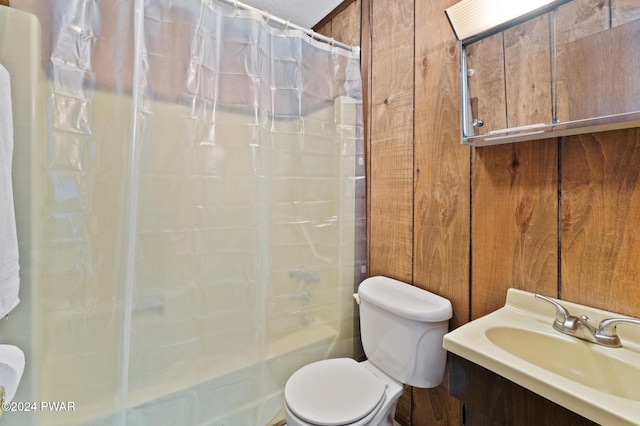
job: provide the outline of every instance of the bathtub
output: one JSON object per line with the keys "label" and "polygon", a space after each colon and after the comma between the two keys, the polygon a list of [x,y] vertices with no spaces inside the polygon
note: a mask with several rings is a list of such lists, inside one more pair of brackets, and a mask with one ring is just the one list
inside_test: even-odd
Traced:
{"label": "bathtub", "polygon": [[[149,387],[143,390],[131,393],[131,405],[127,410],[127,424],[140,425],[179,425],[186,424],[202,426],[209,425],[237,425],[260,424],[268,425],[268,421],[281,411],[284,383],[289,376],[300,367],[316,360],[334,357],[347,356],[352,353],[352,338],[340,338],[339,331],[325,325],[314,327],[310,327],[273,344],[268,358],[264,363],[233,369],[203,372],[192,378],[193,385],[185,387],[185,381],[165,382],[154,388]],[[262,377],[266,387],[266,398],[258,402],[246,397],[252,393],[246,389],[255,385],[258,377]],[[112,425],[114,420],[113,414],[96,419],[86,420],[82,424],[93,425]],[[210,378],[204,379],[207,374]]]}
{"label": "bathtub", "polygon": [[[320,139],[306,138],[306,151],[299,154],[297,134],[288,128],[297,122],[276,123],[280,132],[294,136],[273,147],[274,157],[268,164],[277,176],[268,183],[256,176],[236,175],[237,171],[251,171],[252,165],[242,159],[256,147],[205,143],[166,153],[167,141],[202,130],[204,142],[207,130],[194,126],[190,106],[159,101],[143,107],[139,148],[142,155],[136,176],[136,211],[131,213],[127,160],[130,134],[131,96],[97,91],[81,98],[59,89],[50,93],[50,82],[40,63],[40,26],[36,16],[0,6],[0,27],[9,29],[0,35],[0,58],[12,74],[16,139],[14,176],[21,265],[21,304],[0,325],[5,340],[25,350],[27,370],[14,401],[73,403],[73,410],[52,410],[3,414],[12,425],[112,425],[116,423],[166,425],[266,424],[282,407],[282,390],[288,376],[303,365],[323,358],[349,356],[353,353],[353,303],[355,255],[355,158],[354,135],[355,103],[345,98],[309,117],[306,128]],[[234,138],[250,116],[227,114],[214,136],[219,140]],[[327,145],[323,116],[339,117],[336,131],[342,139]],[[316,173],[313,178],[286,175],[289,168]],[[268,194],[270,202],[257,207],[255,200]],[[265,225],[257,214],[266,212],[273,221]],[[75,129],[56,119],[71,116]],[[304,199],[310,187],[321,199]],[[302,194],[299,200],[286,199],[290,193]],[[261,234],[246,225],[258,225]],[[219,179],[224,171],[232,176]]]}

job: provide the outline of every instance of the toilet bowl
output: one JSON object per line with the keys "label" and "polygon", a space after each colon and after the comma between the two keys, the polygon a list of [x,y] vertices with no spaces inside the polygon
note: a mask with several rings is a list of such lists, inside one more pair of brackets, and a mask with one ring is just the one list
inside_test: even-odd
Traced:
{"label": "toilet bowl", "polygon": [[402,393],[404,384],[423,388],[436,387],[442,382],[446,360],[446,352],[442,346],[443,335],[448,331],[448,321],[452,315],[451,303],[445,298],[402,282],[385,277],[371,277],[362,282],[354,296],[360,307],[361,337],[364,351],[368,360],[359,363],[350,358],[337,358],[315,362],[301,368],[290,377],[285,386],[284,397],[285,415],[287,426],[392,426],[397,402]]}

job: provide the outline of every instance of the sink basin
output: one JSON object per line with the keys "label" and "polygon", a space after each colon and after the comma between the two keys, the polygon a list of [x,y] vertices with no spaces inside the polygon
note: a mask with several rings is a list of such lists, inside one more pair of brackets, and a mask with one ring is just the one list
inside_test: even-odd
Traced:
{"label": "sink basin", "polygon": [[[550,400],[600,424],[633,425],[640,426],[640,327],[619,325],[618,331],[623,347],[619,348],[605,347],[566,335],[553,329],[552,324],[555,317],[555,309],[551,304],[535,299],[534,294],[516,289],[508,289],[505,307],[468,323],[445,335],[443,345],[447,350],[486,368]],[[623,316],[618,314],[568,302],[560,301],[573,315],[587,315],[592,323],[597,325],[602,319]]]}
{"label": "sink basin", "polygon": [[640,401],[640,369],[633,365],[617,359],[606,353],[602,353],[600,348],[591,343],[568,336],[559,336],[511,327],[493,327],[486,330],[487,338],[494,344],[515,356],[546,370],[562,376],[568,379],[584,385],[622,398]]}

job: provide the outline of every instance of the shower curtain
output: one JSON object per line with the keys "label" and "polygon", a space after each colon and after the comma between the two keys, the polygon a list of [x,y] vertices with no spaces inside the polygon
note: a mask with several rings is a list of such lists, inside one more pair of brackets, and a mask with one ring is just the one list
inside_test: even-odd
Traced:
{"label": "shower curtain", "polygon": [[12,5],[36,13],[42,25],[43,142],[31,154],[30,266],[22,283],[30,288],[28,300],[32,333],[27,366],[30,378],[15,400],[67,402],[67,409],[4,414],[15,424],[54,425],[265,425],[282,409],[282,390],[288,376],[302,365],[322,358],[352,355],[354,310],[351,294],[364,273],[364,201],[361,87],[358,53],[322,43],[294,29],[276,24],[269,16],[220,1],[178,0],[56,0],[41,2],[13,0]]}

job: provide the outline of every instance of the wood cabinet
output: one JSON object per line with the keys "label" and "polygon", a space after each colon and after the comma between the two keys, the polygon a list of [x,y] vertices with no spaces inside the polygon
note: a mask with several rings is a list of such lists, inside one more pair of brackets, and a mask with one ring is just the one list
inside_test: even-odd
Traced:
{"label": "wood cabinet", "polygon": [[597,424],[486,369],[454,354],[449,354],[451,372],[450,379],[450,391],[452,395],[461,401],[461,424],[467,426],[517,425],[522,426],[556,425],[571,426],[593,426]]}

